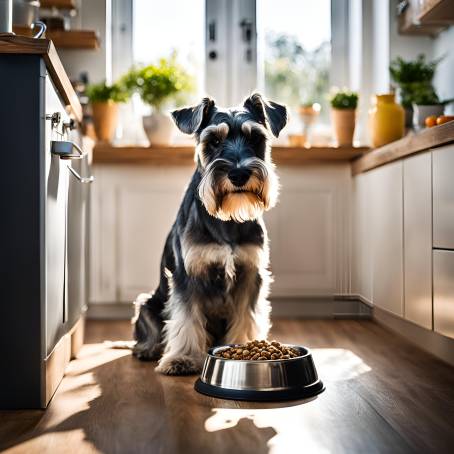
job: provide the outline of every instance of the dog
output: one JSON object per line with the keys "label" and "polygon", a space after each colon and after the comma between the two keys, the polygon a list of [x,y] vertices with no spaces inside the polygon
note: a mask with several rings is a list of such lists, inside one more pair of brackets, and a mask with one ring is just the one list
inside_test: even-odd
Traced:
{"label": "dog", "polygon": [[159,360],[157,371],[171,376],[200,373],[208,346],[241,343],[258,338],[266,340],[270,326],[270,305],[267,299],[270,281],[268,236],[262,217],[263,212],[275,206],[278,194],[278,179],[271,157],[270,135],[277,137],[288,121],[288,112],[285,106],[266,100],[259,94],[252,94],[240,108],[225,109],[217,107],[213,98],[204,98],[198,106],[183,108],[171,113],[177,126],[183,133],[194,135],[196,142],[195,155],[196,169],[185,193],[175,221],[167,238],[161,260],[159,285],[153,294],[140,294],[135,302],[133,355],[142,360]]}

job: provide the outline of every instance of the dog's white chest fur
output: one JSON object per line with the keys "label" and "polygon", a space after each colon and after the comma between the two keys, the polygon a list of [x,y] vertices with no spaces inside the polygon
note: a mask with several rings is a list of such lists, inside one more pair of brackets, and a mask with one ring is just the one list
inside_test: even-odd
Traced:
{"label": "dog's white chest fur", "polygon": [[268,251],[257,245],[251,244],[238,245],[234,247],[213,243],[201,245],[184,242],[182,252],[185,268],[188,275],[195,276],[203,276],[211,266],[219,266],[224,269],[227,278],[233,280],[235,276],[237,266],[240,265],[252,270],[259,270],[268,266]]}

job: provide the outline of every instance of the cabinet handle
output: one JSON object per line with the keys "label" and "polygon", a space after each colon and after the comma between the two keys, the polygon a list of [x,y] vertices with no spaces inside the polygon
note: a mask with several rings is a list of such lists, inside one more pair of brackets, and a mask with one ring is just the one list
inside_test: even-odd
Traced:
{"label": "cabinet handle", "polygon": [[82,183],[88,184],[93,182],[94,180],[94,176],[87,177],[83,177],[78,174],[71,166],[68,166],[69,171]]}
{"label": "cabinet handle", "polygon": [[[62,159],[82,159],[87,153],[83,152],[83,151],[76,143],[69,141],[51,141],[51,153],[57,155]],[[75,149],[78,153],[73,153]]]}

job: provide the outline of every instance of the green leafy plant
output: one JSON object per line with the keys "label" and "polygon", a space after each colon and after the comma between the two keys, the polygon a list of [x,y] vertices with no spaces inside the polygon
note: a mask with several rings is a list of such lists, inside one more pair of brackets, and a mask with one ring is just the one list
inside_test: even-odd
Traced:
{"label": "green leafy plant", "polygon": [[114,102],[119,103],[127,102],[131,94],[129,89],[124,85],[120,83],[115,83],[111,85],[107,85],[105,81],[97,84],[88,85],[86,93],[91,103],[98,102],[107,102],[110,100]]}
{"label": "green leafy plant", "polygon": [[194,86],[193,79],[176,61],[176,56],[172,55],[169,59],[161,58],[158,63],[139,68],[133,68],[123,77],[121,81],[128,90],[137,91],[145,103],[150,105],[158,110],[162,108],[165,103],[172,100],[178,105],[184,103],[184,95],[192,91]]}
{"label": "green leafy plant", "polygon": [[412,96],[412,100],[414,104],[421,105],[433,105],[440,104],[440,101],[432,85],[430,84],[425,84],[414,90]]}
{"label": "green leafy plant", "polygon": [[330,103],[332,108],[339,109],[356,109],[357,107],[359,97],[356,92],[348,91],[338,91],[332,95],[330,99]]}
{"label": "green leafy plant", "polygon": [[436,69],[441,60],[439,59],[431,62],[427,62],[425,56],[422,54],[415,60],[406,61],[400,57],[398,57],[392,61],[389,68],[392,79],[399,88],[400,100],[402,105],[407,108],[411,107],[412,103],[421,104],[438,104],[439,100],[433,87],[432,82]]}

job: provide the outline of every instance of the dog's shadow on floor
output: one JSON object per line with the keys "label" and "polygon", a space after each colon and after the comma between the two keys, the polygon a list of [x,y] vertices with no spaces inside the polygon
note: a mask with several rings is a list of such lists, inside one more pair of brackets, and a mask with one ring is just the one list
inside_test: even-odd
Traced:
{"label": "dog's shadow on floor", "polygon": [[[269,452],[269,441],[278,434],[272,426],[267,424],[266,411],[293,404],[248,404],[211,398],[197,393],[193,388],[196,377],[166,377],[154,372],[155,363],[144,363],[132,358],[130,354],[123,355],[90,369],[85,369],[74,374],[70,373],[48,409],[22,436],[3,442],[3,448],[14,446],[42,436],[39,446],[47,445],[45,438],[64,432],[83,431],[83,438],[101,452],[108,453],[142,452],[187,453],[202,453],[216,451],[217,454],[246,452],[265,453]],[[50,445],[63,447],[65,437],[57,438]]]}

